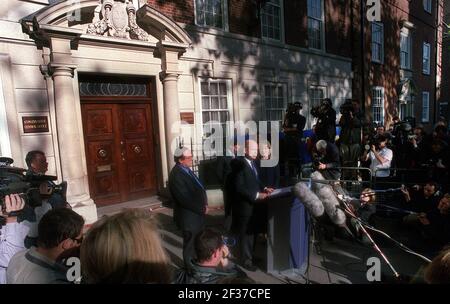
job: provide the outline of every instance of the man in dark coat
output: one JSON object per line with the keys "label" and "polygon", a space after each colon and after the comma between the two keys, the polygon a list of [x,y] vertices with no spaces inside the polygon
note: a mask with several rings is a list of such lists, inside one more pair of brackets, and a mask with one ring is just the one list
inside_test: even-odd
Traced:
{"label": "man in dark coat", "polygon": [[233,197],[232,214],[232,230],[238,235],[239,241],[240,257],[242,266],[248,270],[252,271],[256,270],[252,260],[253,255],[254,229],[255,222],[253,208],[255,204],[259,203],[266,198],[274,190],[270,188],[264,188],[260,181],[255,162],[258,154],[258,144],[253,140],[247,140],[245,143],[245,157],[241,157],[232,162],[232,179],[233,183],[229,190]]}
{"label": "man in dark coat", "polygon": [[217,161],[216,173],[221,186],[221,189],[223,193],[224,207],[225,218],[224,225],[225,230],[229,231],[231,227],[231,206],[232,202],[229,195],[227,190],[226,192],[227,179],[232,171],[231,163],[236,157],[240,148],[238,143],[235,138],[235,140],[224,156],[218,156]]}
{"label": "man in dark coat", "polygon": [[202,183],[190,168],[192,165],[192,152],[186,147],[176,150],[174,158],[176,164],[172,169],[169,176],[169,188],[174,204],[173,210],[174,214],[174,220],[178,228],[182,230],[183,240],[183,259],[186,268],[191,268],[195,254],[194,247],[194,239],[197,233],[204,228],[205,216],[208,212],[207,197],[205,189]]}

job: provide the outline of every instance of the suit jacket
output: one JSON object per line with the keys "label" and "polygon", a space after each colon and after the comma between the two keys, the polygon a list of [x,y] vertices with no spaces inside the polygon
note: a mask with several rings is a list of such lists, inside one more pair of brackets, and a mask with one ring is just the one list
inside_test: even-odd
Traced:
{"label": "suit jacket", "polygon": [[175,165],[172,169],[169,176],[169,190],[174,202],[174,220],[178,227],[183,230],[194,230],[203,223],[205,215],[205,208],[207,201],[206,191],[200,186],[194,178],[184,171],[181,165]]}
{"label": "suit jacket", "polygon": [[233,181],[232,186],[233,192],[230,193],[233,197],[232,213],[233,217],[250,217],[253,213],[253,206],[256,202],[257,193],[262,191],[264,187],[260,181],[256,176],[248,163],[244,157],[240,157],[232,162],[232,171],[230,180]]}
{"label": "suit jacket", "polygon": [[234,158],[231,156],[222,156],[217,158],[217,164],[216,173],[222,189],[224,189],[227,176],[231,173],[231,162]]}

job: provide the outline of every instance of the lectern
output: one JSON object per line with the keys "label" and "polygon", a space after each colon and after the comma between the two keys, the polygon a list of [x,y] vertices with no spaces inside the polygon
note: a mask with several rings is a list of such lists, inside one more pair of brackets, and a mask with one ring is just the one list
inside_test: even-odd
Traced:
{"label": "lectern", "polygon": [[291,276],[302,275],[306,272],[308,263],[309,239],[308,214],[303,205],[299,200],[290,193],[284,193],[284,194],[270,198],[268,202],[268,229],[267,252],[267,272],[276,275]]}

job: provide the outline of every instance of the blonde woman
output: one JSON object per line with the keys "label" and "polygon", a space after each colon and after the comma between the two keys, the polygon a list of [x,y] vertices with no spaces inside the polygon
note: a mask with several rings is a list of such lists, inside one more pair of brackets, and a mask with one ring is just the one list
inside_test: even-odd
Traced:
{"label": "blonde woman", "polygon": [[81,248],[81,262],[83,274],[83,281],[87,283],[170,283],[171,278],[169,260],[162,246],[156,222],[147,210],[139,209],[128,209],[118,214],[102,219],[93,225],[87,234]]}

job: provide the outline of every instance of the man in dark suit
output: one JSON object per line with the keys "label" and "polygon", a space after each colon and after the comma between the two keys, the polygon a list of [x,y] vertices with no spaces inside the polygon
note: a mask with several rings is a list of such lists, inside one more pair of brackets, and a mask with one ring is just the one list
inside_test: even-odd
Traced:
{"label": "man in dark suit", "polygon": [[219,156],[217,159],[217,167],[216,171],[218,179],[220,183],[222,192],[223,192],[224,208],[225,216],[224,227],[226,231],[229,231],[231,227],[231,206],[232,202],[230,197],[228,191],[226,191],[227,183],[227,179],[232,171],[231,163],[236,157],[240,148],[236,140],[226,152],[225,156]]}
{"label": "man in dark suit", "polygon": [[258,154],[258,144],[252,140],[245,141],[245,157],[241,157],[232,162],[232,170],[231,177],[234,182],[233,187],[229,189],[232,196],[232,230],[238,235],[239,241],[240,257],[242,266],[248,270],[253,271],[257,270],[252,261],[253,254],[254,232],[255,219],[253,210],[254,204],[260,203],[263,200],[274,190],[270,188],[264,188],[259,179],[259,175],[257,170],[255,161]]}
{"label": "man in dark suit", "polygon": [[319,155],[318,164],[317,168],[324,177],[329,180],[339,180],[341,175],[339,167],[340,167],[340,161],[339,150],[335,144],[331,142],[328,142],[324,140],[319,140],[316,144],[316,149]]}
{"label": "man in dark suit", "polygon": [[192,165],[192,152],[187,148],[183,147],[175,151],[174,159],[176,164],[172,169],[169,176],[169,190],[174,202],[173,213],[174,221],[179,229],[182,230],[183,240],[183,259],[186,268],[192,268],[192,261],[195,257],[194,242],[195,236],[204,228],[205,216],[208,212],[207,197],[205,189],[202,183],[190,168]]}

